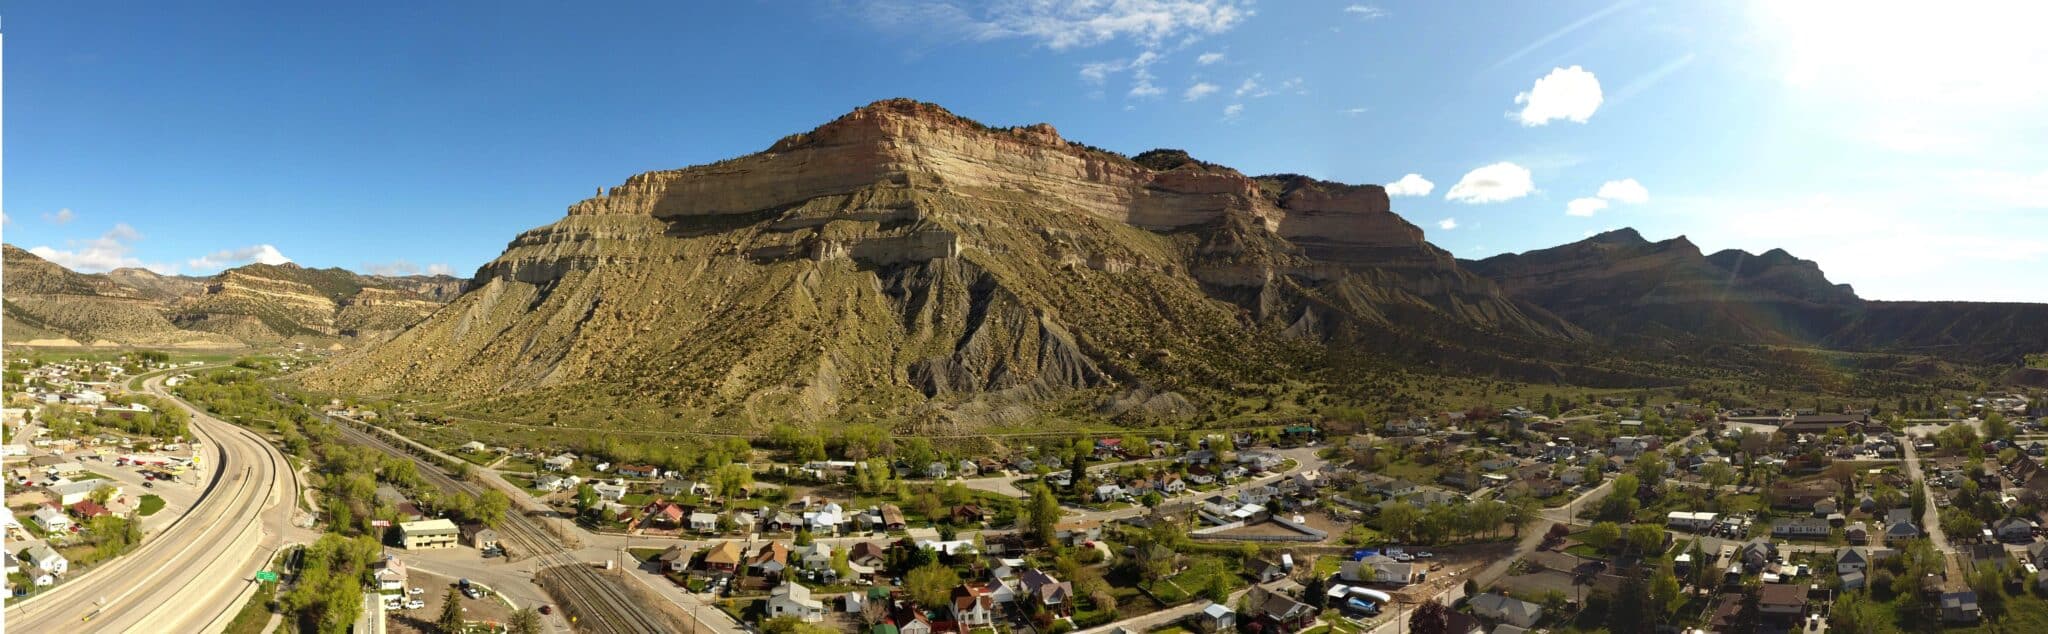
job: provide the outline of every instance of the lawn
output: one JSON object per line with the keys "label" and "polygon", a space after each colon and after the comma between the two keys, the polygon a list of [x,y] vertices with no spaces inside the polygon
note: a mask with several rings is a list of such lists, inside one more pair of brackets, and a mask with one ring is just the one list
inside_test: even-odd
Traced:
{"label": "lawn", "polygon": [[258,589],[242,607],[224,630],[224,634],[262,634],[272,615],[271,604],[274,594],[275,583],[267,582],[260,584]]}
{"label": "lawn", "polygon": [[1195,561],[1188,569],[1164,579],[1145,581],[1146,589],[1159,601],[1169,606],[1182,604],[1200,597],[1209,585],[1213,577],[1223,577],[1233,592],[1247,584],[1223,559],[1204,557]]}
{"label": "lawn", "polygon": [[71,480],[75,482],[96,479],[113,480],[110,477],[88,470],[78,472],[78,474]]}
{"label": "lawn", "polygon": [[142,496],[137,509],[137,513],[141,516],[145,517],[150,516],[162,510],[165,506],[165,502],[161,497],[152,494]]}
{"label": "lawn", "polygon": [[649,561],[663,553],[665,549],[657,548],[629,548],[628,551],[636,560],[643,562]]}
{"label": "lawn", "polygon": [[1578,543],[1565,548],[1565,552],[1584,558],[1593,559],[1605,559],[1598,549],[1588,544]]}

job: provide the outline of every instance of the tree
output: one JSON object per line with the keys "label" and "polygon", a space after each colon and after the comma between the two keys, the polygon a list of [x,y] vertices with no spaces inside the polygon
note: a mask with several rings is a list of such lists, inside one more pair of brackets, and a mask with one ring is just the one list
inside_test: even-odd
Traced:
{"label": "tree", "polygon": [[509,497],[496,489],[488,489],[478,499],[475,509],[476,519],[488,526],[495,527],[502,521],[511,504]]}
{"label": "tree", "polygon": [[952,589],[961,583],[958,574],[949,567],[934,562],[912,570],[905,579],[905,587],[910,596],[919,603],[925,605],[945,605],[949,601]]}
{"label": "tree", "polygon": [[1615,479],[1611,493],[1601,503],[1597,513],[1600,519],[1614,521],[1625,521],[1631,518],[1641,503],[1635,498],[1641,483],[1635,474],[1622,474]]}
{"label": "tree", "polygon": [[542,630],[542,623],[536,610],[530,606],[515,611],[511,616],[507,624],[510,634],[540,634]]}
{"label": "tree", "polygon": [[1414,634],[1447,634],[1449,630],[1449,610],[1439,601],[1432,599],[1417,607],[1410,616],[1408,627],[1408,631]]}
{"label": "tree", "polygon": [[1202,593],[1213,603],[1222,604],[1228,601],[1230,593],[1230,584],[1225,574],[1211,574],[1209,578],[1208,584]]}
{"label": "tree", "polygon": [[1661,549],[1666,535],[1662,527],[1651,524],[1633,524],[1625,531],[1625,539],[1628,547],[1640,555],[1647,557],[1661,553]]}
{"label": "tree", "polygon": [[716,490],[719,496],[728,499],[745,498],[754,481],[752,468],[745,464],[729,464],[716,471],[714,477]]}
{"label": "tree", "polygon": [[444,633],[462,632],[465,625],[460,604],[461,595],[451,587],[445,594],[441,613],[436,622],[438,629]]}
{"label": "tree", "polygon": [[1614,544],[1620,538],[1621,530],[1615,522],[1602,522],[1597,523],[1579,535],[1580,541],[1592,545],[1597,549],[1605,550]]}
{"label": "tree", "polygon": [[1028,514],[1032,533],[1045,543],[1052,543],[1056,538],[1055,527],[1062,514],[1062,509],[1048,486],[1041,484],[1033,491]]}
{"label": "tree", "polygon": [[1381,510],[1378,517],[1381,530],[1387,533],[1405,541],[1414,533],[1417,523],[1421,518],[1421,511],[1411,504],[1404,502],[1397,502],[1387,506]]}
{"label": "tree", "polygon": [[89,493],[90,499],[96,503],[103,506],[111,500],[115,494],[116,490],[111,485],[105,484],[101,484]]}
{"label": "tree", "polygon": [[580,484],[576,492],[575,505],[579,515],[586,514],[598,505],[599,497],[594,488],[588,484]]}
{"label": "tree", "polygon": [[1682,606],[1684,598],[1681,592],[1681,585],[1675,573],[1673,562],[1664,559],[1659,565],[1651,580],[1648,591],[1649,597],[1649,608],[1656,614],[1668,614]]}

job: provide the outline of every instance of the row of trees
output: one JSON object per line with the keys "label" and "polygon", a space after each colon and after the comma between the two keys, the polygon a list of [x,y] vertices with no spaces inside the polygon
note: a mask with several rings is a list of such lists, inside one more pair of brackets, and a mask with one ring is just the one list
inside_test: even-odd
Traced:
{"label": "row of trees", "polygon": [[1509,500],[1488,500],[1436,505],[1420,508],[1407,502],[1395,502],[1381,509],[1377,518],[1378,529],[1403,543],[1434,544],[1485,536],[1490,537],[1498,536],[1505,525],[1516,534],[1539,518],[1536,502],[1525,497]]}

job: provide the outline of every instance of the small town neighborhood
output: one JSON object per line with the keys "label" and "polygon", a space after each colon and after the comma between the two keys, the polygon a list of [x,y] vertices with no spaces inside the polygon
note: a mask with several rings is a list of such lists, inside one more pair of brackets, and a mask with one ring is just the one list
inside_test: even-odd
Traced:
{"label": "small town neighborhood", "polygon": [[[514,448],[471,439],[425,449],[514,494],[511,512],[558,519],[594,555],[696,622],[772,631],[955,632],[1163,631],[1392,632],[1440,620],[1448,632],[1513,632],[1677,623],[1701,631],[1737,631],[1750,622],[1791,630],[1900,614],[1950,626],[2033,612],[2048,588],[2048,542],[2042,539],[2044,429],[2036,400],[1998,393],[1956,404],[1958,418],[1916,420],[1865,411],[1770,410],[1604,399],[1552,416],[1517,407],[1390,420],[1344,433],[1307,423],[1217,431],[1048,435],[1001,454],[959,453],[921,439],[860,432],[829,438],[778,431],[754,442],[726,441],[693,466],[601,445]],[[146,416],[162,404],[126,391],[117,365],[49,363],[28,370],[8,404],[9,580],[15,597],[30,596],[121,552],[104,546],[112,517],[149,529],[138,491],[184,500],[204,455],[187,435]],[[374,485],[382,553],[371,561],[363,618],[404,624],[458,602],[471,623],[506,623],[520,605],[550,607],[535,578],[514,570],[535,556],[502,535],[492,512],[429,496],[397,479]],[[331,419],[393,436],[441,438],[446,422],[334,400],[323,407]],[[161,367],[162,376],[204,382],[211,371]]]}

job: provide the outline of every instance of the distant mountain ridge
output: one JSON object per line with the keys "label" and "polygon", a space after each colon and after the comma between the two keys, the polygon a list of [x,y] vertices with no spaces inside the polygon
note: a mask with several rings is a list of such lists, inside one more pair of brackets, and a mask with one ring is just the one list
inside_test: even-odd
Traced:
{"label": "distant mountain ridge", "polygon": [[1759,255],[1731,249],[1704,256],[1685,236],[1652,243],[1632,229],[1619,229],[1557,247],[1460,263],[1497,283],[1511,296],[1541,306],[1614,342],[1652,348],[1691,343],[1779,344],[1846,350],[1925,353],[1969,362],[2009,362],[2031,352],[2048,349],[2048,304],[1952,302],[1897,302],[1862,300],[1849,285],[1829,282],[1819,265],[1776,248]]}
{"label": "distant mountain ridge", "polygon": [[359,275],[339,268],[309,269],[293,264],[255,264],[229,269],[210,277],[168,276],[137,268],[123,268],[97,275],[73,272],[12,245],[5,245],[6,342],[51,345],[108,345],[218,347],[279,343],[302,336],[324,341],[390,335],[423,318],[459,291],[462,280],[448,276],[383,277]]}

